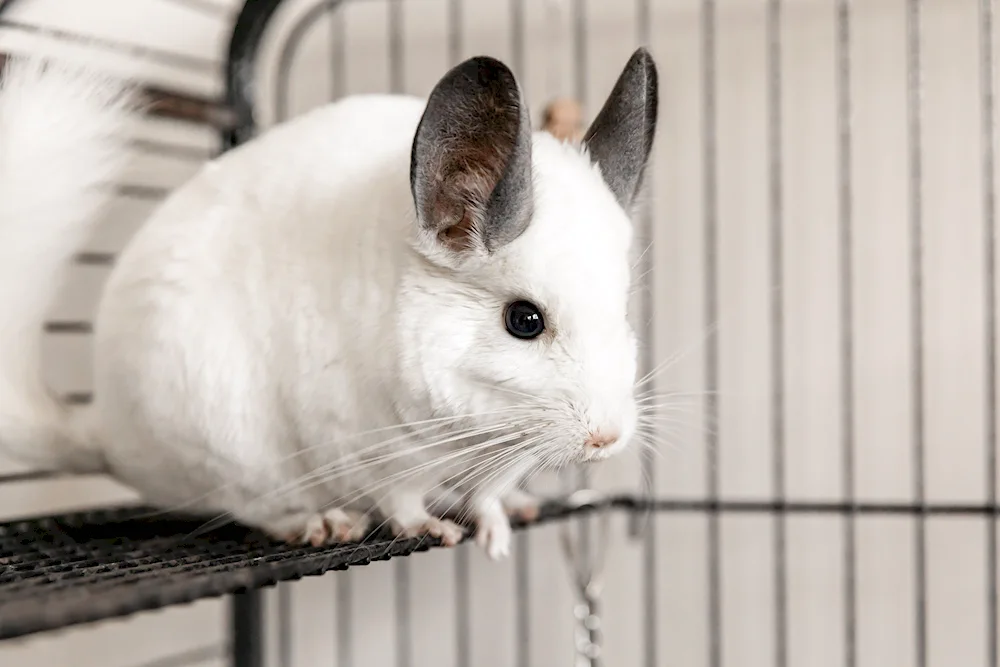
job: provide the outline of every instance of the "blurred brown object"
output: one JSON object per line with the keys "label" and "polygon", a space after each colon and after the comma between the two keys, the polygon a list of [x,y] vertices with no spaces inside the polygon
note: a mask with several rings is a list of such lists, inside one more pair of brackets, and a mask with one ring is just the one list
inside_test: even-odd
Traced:
{"label": "blurred brown object", "polygon": [[[144,86],[139,88],[136,96],[139,108],[149,115],[173,119],[188,122],[208,125],[218,129],[230,129],[237,124],[236,114],[230,109],[224,106],[221,101],[188,94],[183,92],[150,86]],[[0,74],[5,69],[7,62],[11,57],[8,53],[0,52]]]}
{"label": "blurred brown object", "polygon": [[577,142],[583,138],[582,117],[582,109],[577,101],[567,98],[560,98],[548,103],[543,112],[542,129],[547,131],[559,140]]}

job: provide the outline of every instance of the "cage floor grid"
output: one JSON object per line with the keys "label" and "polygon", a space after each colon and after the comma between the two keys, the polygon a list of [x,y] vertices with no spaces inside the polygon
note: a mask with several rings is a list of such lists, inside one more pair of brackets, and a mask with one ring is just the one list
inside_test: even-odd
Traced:
{"label": "cage floor grid", "polygon": [[[395,540],[385,532],[373,534],[362,543],[321,547],[281,545],[252,530],[232,524],[204,532],[204,519],[170,516],[142,507],[104,509],[0,523],[0,639],[5,639],[253,589],[402,556],[440,546],[438,538]],[[748,513],[779,516],[786,514],[879,515],[910,515],[916,517],[963,515],[995,520],[1000,514],[994,505],[748,501],[725,501],[641,498],[630,496],[602,496],[584,493],[565,500],[546,501],[533,525],[607,509],[642,512]],[[515,529],[524,529],[527,524],[515,522]]]}
{"label": "cage floor grid", "polygon": [[[377,532],[362,543],[317,547],[279,544],[253,530],[232,524],[203,533],[204,520],[164,515],[146,507],[86,511],[59,516],[0,523],[0,639],[127,615],[135,612],[238,592],[402,556],[440,546],[438,538],[395,539],[385,532]],[[606,499],[588,504],[546,503],[534,525],[621,504],[622,500]]]}

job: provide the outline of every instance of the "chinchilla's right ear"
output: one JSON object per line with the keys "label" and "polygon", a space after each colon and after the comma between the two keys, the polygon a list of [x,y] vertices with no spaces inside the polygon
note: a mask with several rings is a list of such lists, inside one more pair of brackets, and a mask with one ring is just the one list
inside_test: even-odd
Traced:
{"label": "chinchilla's right ear", "polygon": [[418,222],[423,233],[451,253],[491,253],[518,237],[527,227],[533,211],[530,119],[514,75],[503,63],[488,57],[474,57],[460,64],[447,73],[432,91],[415,135],[411,155],[410,180]]}
{"label": "chinchilla's right ear", "polygon": [[585,135],[583,141],[587,148],[592,161],[599,165],[602,176],[621,206],[627,210],[631,208],[641,187],[644,173],[652,147],[656,130],[658,102],[658,78],[656,66],[649,52],[644,48],[639,48],[633,54],[624,68],[607,100]]}

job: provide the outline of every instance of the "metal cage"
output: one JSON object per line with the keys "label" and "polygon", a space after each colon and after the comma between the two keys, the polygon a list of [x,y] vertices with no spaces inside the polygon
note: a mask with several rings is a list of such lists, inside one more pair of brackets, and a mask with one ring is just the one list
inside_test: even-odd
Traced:
{"label": "metal cage", "polygon": [[[939,339],[929,337],[928,289],[935,279],[928,268],[926,65],[928,12],[946,10],[928,0],[884,0],[901,24],[877,24],[903,47],[900,125],[905,148],[903,248],[906,322],[892,344],[903,350],[909,397],[905,448],[909,490],[898,495],[861,492],[859,412],[873,397],[860,370],[870,340],[859,334],[860,295],[874,286],[859,274],[858,237],[873,223],[858,213],[858,79],[868,64],[855,59],[859,16],[873,6],[847,0],[757,0],[740,3],[757,18],[753,56],[762,63],[763,90],[759,91],[763,151],[755,167],[766,238],[761,244],[765,333],[754,340],[768,381],[761,407],[769,438],[761,448],[767,480],[758,494],[726,491],[723,416],[729,398],[722,389],[726,349],[717,334],[726,294],[725,216],[720,164],[728,150],[719,128],[726,101],[720,98],[720,12],[739,11],[716,0],[683,0],[696,17],[688,53],[698,57],[690,72],[701,133],[691,141],[701,157],[689,178],[698,182],[699,282],[683,288],[698,291],[703,338],[696,345],[703,399],[699,407],[705,427],[697,493],[671,493],[652,454],[645,454],[632,479],[644,489],[633,494],[587,492],[588,480],[580,474],[544,510],[541,521],[560,520],[567,526],[562,542],[576,607],[551,612],[574,614],[575,643],[565,649],[576,665],[604,664],[601,618],[611,612],[598,584],[609,567],[601,547],[611,540],[605,517],[617,510],[630,514],[628,538],[641,545],[631,564],[639,569],[641,583],[632,608],[612,610],[640,626],[637,665],[677,664],[660,639],[665,627],[659,565],[665,556],[655,517],[689,515],[704,521],[704,634],[695,664],[721,667],[739,660],[726,652],[724,521],[731,517],[756,516],[767,526],[770,633],[767,665],[813,664],[791,649],[795,623],[790,525],[802,517],[831,517],[825,525],[839,553],[836,665],[878,664],[859,647],[864,621],[859,555],[859,523],[871,517],[899,517],[907,520],[912,603],[907,605],[911,664],[922,667],[964,657],[931,653],[933,606],[928,526],[932,521],[972,521],[983,545],[981,588],[976,606],[980,665],[1000,667],[998,636],[996,266],[994,1],[953,2],[974,22],[976,72],[952,72],[966,99],[975,99],[979,189],[967,247],[975,249],[974,294],[976,357],[979,440],[968,444],[980,475],[981,490],[962,499],[929,492],[928,423],[933,403],[927,364]],[[232,595],[230,639],[224,647],[236,667],[263,667],[265,660],[265,586],[396,557],[393,638],[397,665],[413,664],[412,565],[404,556],[436,546],[434,541],[373,540],[363,549],[284,547],[233,525],[191,538],[200,523],[183,517],[151,519],[144,508],[112,508],[0,524],[0,637],[11,638],[212,596]],[[823,462],[835,470],[835,490],[824,497],[790,490],[789,455],[800,443],[788,434],[796,390],[790,387],[789,252],[798,223],[788,208],[789,16],[807,3],[820,7],[829,40],[829,153],[835,211],[830,220],[833,340],[833,419],[836,449]],[[332,69],[331,98],[346,94],[346,34],[333,17],[352,5],[383,5],[386,92],[406,92],[405,0],[327,0],[300,4],[271,51],[274,71],[270,92],[261,84],[265,50],[277,17],[290,4],[279,0],[248,0],[233,14],[206,0],[172,0],[232,24],[224,63],[92,39],[88,45],[220,72],[225,95],[221,101],[155,86],[144,89],[152,115],[213,128],[223,151],[249,141],[263,126],[293,116],[292,79],[303,42],[325,20],[333,28],[325,41]],[[536,87],[546,96],[560,92],[585,100],[596,94],[588,68],[601,55],[588,51],[592,15],[608,9],[596,0],[550,0],[545,11],[562,12],[564,74],[560,91],[551,90],[551,78]],[[659,275],[665,268],[654,252],[644,252],[636,259],[644,286],[637,298],[644,337],[642,372],[652,372],[676,357],[655,348]],[[541,641],[531,627],[527,541],[518,542],[513,587],[514,665],[532,665],[531,643]],[[455,664],[474,665],[468,622],[471,607],[468,547],[462,547],[453,562]],[[530,17],[540,3],[506,1],[508,60],[519,74],[538,65],[529,53]],[[626,46],[655,43],[666,0],[620,2],[628,22]],[[444,0],[444,60],[453,63],[477,48],[463,31],[463,13],[473,0]],[[289,667],[293,663],[289,589],[278,586],[277,663]],[[656,187],[637,224],[642,241],[661,240],[655,210],[672,194]],[[338,665],[352,665],[354,625],[344,616],[333,630]],[[0,29],[30,34],[47,30],[7,18],[15,0],[0,0]],[[87,334],[89,321],[55,320],[45,330],[54,335]],[[162,199],[166,191],[122,184],[123,197]],[[111,266],[113,254],[82,253],[78,264]],[[43,475],[29,471],[0,476],[0,483],[32,483]],[[342,605],[363,594],[345,581],[336,591]],[[52,39],[75,40],[75,34],[49,30]],[[180,655],[176,664],[196,664],[200,657]],[[185,152],[165,145],[146,145],[149,150]],[[87,393],[75,392],[67,400],[88,401]]]}

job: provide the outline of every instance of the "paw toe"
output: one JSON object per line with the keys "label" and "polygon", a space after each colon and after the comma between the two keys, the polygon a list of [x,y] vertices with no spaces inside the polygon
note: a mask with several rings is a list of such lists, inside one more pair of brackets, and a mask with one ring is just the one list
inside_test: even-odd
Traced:
{"label": "paw toe", "polygon": [[308,518],[301,539],[303,544],[310,544],[311,546],[318,547],[324,545],[330,538],[330,532],[322,517],[315,515]]}
{"label": "paw toe", "polygon": [[328,529],[332,540],[336,542],[349,542],[361,540],[368,531],[370,523],[366,515],[356,512],[349,512],[335,508],[326,512],[323,517],[324,522]]}

